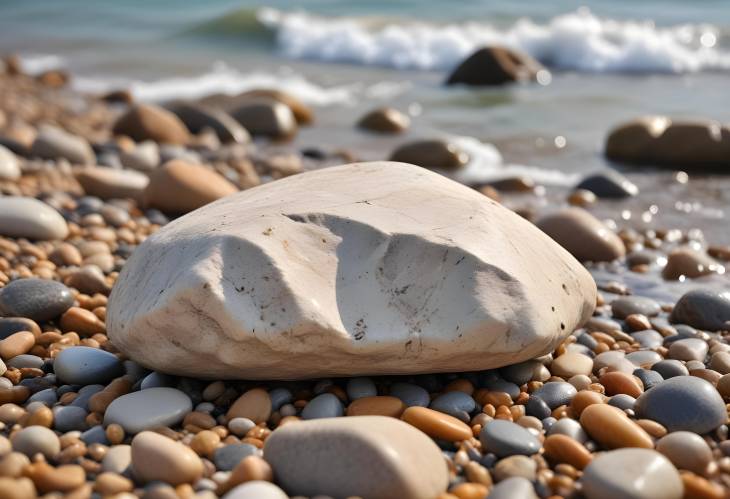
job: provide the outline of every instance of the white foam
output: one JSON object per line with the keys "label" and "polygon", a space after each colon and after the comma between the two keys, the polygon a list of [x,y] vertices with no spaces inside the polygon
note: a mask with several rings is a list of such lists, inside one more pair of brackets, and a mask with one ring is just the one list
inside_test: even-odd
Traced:
{"label": "white foam", "polygon": [[718,47],[719,30],[711,25],[682,25],[670,27],[657,27],[653,22],[621,21],[599,18],[586,9],[558,16],[542,25],[525,18],[506,28],[480,23],[436,25],[413,22],[393,22],[377,25],[353,18],[323,18],[300,12],[286,12],[265,8],[258,12],[259,21],[276,32],[278,45],[284,55],[293,58],[383,66],[401,69],[448,70],[477,48],[484,45],[499,44],[522,50],[551,66],[563,69],[590,72],[644,72],[677,73],[730,69],[730,53]]}
{"label": "white foam", "polygon": [[470,184],[486,182],[514,176],[527,176],[539,184],[548,185],[570,186],[576,184],[579,179],[579,175],[566,173],[560,171],[540,168],[539,167],[504,163],[501,154],[494,145],[482,142],[475,138],[466,136],[452,136],[448,139],[456,144],[469,155],[470,160],[464,167],[454,172],[445,171],[439,172],[461,183]]}
{"label": "white foam", "polygon": [[65,60],[60,56],[49,54],[25,54],[20,57],[21,70],[30,75],[37,75],[47,71],[62,68],[65,64]]}
{"label": "white foam", "polygon": [[136,98],[143,101],[162,101],[172,99],[195,99],[219,93],[233,95],[257,88],[278,89],[294,95],[306,103],[315,105],[352,104],[359,89],[358,85],[346,85],[330,87],[324,87],[308,81],[302,76],[285,69],[277,73],[257,72],[240,72],[221,63],[216,63],[210,72],[194,76],[168,78],[152,81],[130,80],[115,78],[92,78],[79,76],[73,79],[75,89],[83,92],[94,93],[101,93],[122,88],[129,89]]}

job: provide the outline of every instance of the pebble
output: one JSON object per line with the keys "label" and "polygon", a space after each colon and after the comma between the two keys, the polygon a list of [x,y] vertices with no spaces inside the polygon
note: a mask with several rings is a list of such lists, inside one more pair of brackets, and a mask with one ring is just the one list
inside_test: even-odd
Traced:
{"label": "pebble", "polygon": [[598,198],[618,199],[636,196],[639,192],[638,187],[621,174],[613,170],[608,170],[590,175],[584,178],[575,188],[587,190],[594,193]]}
{"label": "pebble", "polygon": [[408,407],[414,406],[423,407],[427,407],[430,402],[430,397],[428,391],[417,385],[409,383],[397,382],[390,387],[390,395],[398,398]]}
{"label": "pebble", "polygon": [[258,451],[257,447],[246,443],[239,443],[222,446],[216,449],[213,454],[213,461],[215,464],[217,469],[223,471],[231,471],[242,460],[248,456],[256,455]]}
{"label": "pebble", "polygon": [[625,255],[625,247],[620,238],[599,220],[582,208],[574,207],[568,207],[557,211],[538,220],[537,226],[580,261],[592,261],[596,262],[612,261]]}
{"label": "pebble", "polygon": [[222,110],[209,108],[194,104],[189,104],[183,103],[172,107],[171,111],[177,115],[191,132],[198,134],[207,129],[212,130],[222,143],[247,143],[252,141],[248,131],[230,116]]}
{"label": "pebble", "polygon": [[283,490],[270,482],[258,480],[254,480],[237,486],[222,497],[225,499],[288,499],[289,497]]}
{"label": "pebble", "polygon": [[[264,456],[271,466],[277,481],[291,495],[313,496],[320,494],[336,497],[358,496],[363,497],[396,497],[406,499],[434,497],[445,491],[449,481],[446,464],[437,445],[422,433],[396,419],[377,416],[354,417],[309,421],[280,427],[271,434],[265,443]],[[429,410],[412,407],[407,410]]]}
{"label": "pebble", "polygon": [[70,384],[84,385],[105,384],[115,378],[124,374],[122,362],[113,354],[96,348],[79,346],[65,349],[55,358],[53,364],[55,374],[63,381]]}
{"label": "pebble", "polygon": [[24,331],[31,331],[37,338],[41,333],[39,326],[31,319],[20,317],[0,317],[0,341],[17,332]]}
{"label": "pebble", "polygon": [[0,181],[5,180],[17,180],[21,175],[21,170],[16,157],[11,151],[0,144]]}
{"label": "pebble", "polygon": [[730,352],[722,351],[718,351],[713,353],[709,364],[709,368],[723,375],[730,373]]}
{"label": "pebble", "polygon": [[460,391],[451,391],[438,396],[433,400],[429,406],[431,409],[448,414],[461,420],[467,424],[470,419],[470,415],[476,408],[476,401],[469,395]]}
{"label": "pebble", "polygon": [[524,384],[533,379],[536,368],[542,365],[539,361],[532,360],[522,362],[504,367],[499,370],[501,376],[506,380],[519,386]]}
{"label": "pebble", "polygon": [[676,431],[665,436],[658,440],[656,444],[656,450],[668,458],[677,468],[691,471],[700,474],[705,474],[708,466],[713,460],[712,452],[709,446],[705,440],[697,434],[686,431]]}
{"label": "pebble", "polygon": [[443,413],[423,407],[415,406],[411,406],[404,411],[401,419],[422,431],[433,438],[453,442],[467,440],[473,436],[470,427],[458,419]]}
{"label": "pebble", "polygon": [[228,419],[239,418],[245,418],[249,419],[255,423],[264,423],[269,419],[272,409],[271,398],[266,390],[260,388],[256,388],[248,391],[241,395],[231,406],[226,415]]}
{"label": "pebble", "polygon": [[500,457],[504,457],[518,454],[527,456],[535,454],[539,451],[541,446],[539,441],[531,432],[519,425],[510,421],[496,419],[486,423],[482,429],[479,438],[485,450],[493,453]]}
{"label": "pebble", "polygon": [[372,397],[365,397],[359,398],[352,402],[347,408],[346,416],[361,416],[372,415],[387,416],[397,418],[401,416],[406,407],[404,403],[398,398],[390,396],[374,396]]}
{"label": "pebble", "polygon": [[350,378],[347,383],[346,390],[348,397],[351,401],[361,398],[368,397],[373,397],[377,395],[377,390],[375,385],[371,378],[365,377],[358,377],[354,378]]}
{"label": "pebble", "polygon": [[721,292],[705,289],[696,289],[686,293],[678,300],[671,313],[670,320],[675,323],[683,323],[703,330],[716,331],[730,328],[730,292]]}
{"label": "pebble", "polygon": [[70,289],[58,281],[34,278],[26,278],[13,281],[0,290],[0,311],[6,315],[24,317],[39,322],[46,321],[58,317],[71,307],[75,301]]}
{"label": "pebble", "polygon": [[585,355],[569,352],[556,357],[553,361],[550,368],[552,374],[567,379],[580,374],[587,375],[591,375],[593,368],[593,359]]}
{"label": "pebble", "polygon": [[723,399],[713,385],[702,379],[692,376],[682,376],[669,379],[657,385],[638,398],[635,408],[638,417],[651,419],[660,423],[671,432],[684,430],[700,434],[708,433],[727,422],[727,413]]}
{"label": "pebble", "polygon": [[358,127],[366,130],[383,133],[400,133],[406,130],[410,125],[410,120],[408,116],[393,108],[386,107],[373,110],[362,117],[357,124]]}
{"label": "pebble", "polygon": [[83,468],[78,465],[62,465],[55,468],[44,462],[37,462],[29,465],[23,470],[24,475],[32,480],[37,490],[43,494],[54,492],[69,492],[83,485],[86,478],[86,474]]}
{"label": "pebble", "polygon": [[690,248],[678,248],[669,253],[666,264],[662,272],[662,276],[668,280],[674,280],[686,278],[695,278],[714,273],[722,270],[724,273],[724,268],[704,253],[695,250]]}
{"label": "pebble", "polygon": [[632,375],[621,372],[616,371],[606,373],[599,378],[599,383],[605,388],[605,394],[611,396],[621,394],[625,394],[635,398],[640,396],[643,392],[643,388]]}
{"label": "pebble", "polygon": [[252,136],[262,136],[277,140],[288,139],[297,134],[297,121],[290,107],[273,99],[265,98],[258,98],[244,104],[231,112],[231,116],[242,125]]}
{"label": "pebble", "polygon": [[540,388],[531,394],[540,398],[546,403],[551,410],[563,405],[568,405],[577,392],[574,386],[566,382],[547,382]]}
{"label": "pebble", "polygon": [[513,477],[507,478],[494,486],[489,493],[488,498],[491,499],[538,499],[531,481],[522,477],[515,476]]}
{"label": "pebble", "polygon": [[126,474],[127,471],[131,464],[131,445],[114,445],[108,449],[102,461],[102,468],[104,471],[113,472],[119,474]]}
{"label": "pebble", "polygon": [[698,361],[704,361],[709,349],[707,342],[698,338],[686,338],[673,342],[669,348],[668,355],[670,358],[684,361],[689,361],[693,360]]}
{"label": "pebble", "polygon": [[579,470],[583,470],[591,461],[593,457],[591,453],[581,443],[574,439],[562,434],[552,434],[544,439],[543,446],[545,451],[544,453],[547,458],[558,463],[567,463]]}
{"label": "pebble", "polygon": [[610,449],[625,447],[653,448],[654,444],[650,436],[621,410],[606,404],[593,404],[585,408],[580,415],[580,423],[589,435],[603,446]]}
{"label": "pebble", "polygon": [[35,345],[35,337],[32,332],[22,331],[13,334],[6,338],[0,341],[0,357],[6,360],[9,360],[20,355],[27,353]]}
{"label": "pebble", "polygon": [[86,165],[95,163],[95,155],[91,147],[87,141],[81,137],[70,134],[59,128],[45,125],[41,127],[38,134],[31,147],[30,154],[35,157],[52,160],[65,159],[73,164]]}
{"label": "pebble", "polygon": [[426,168],[446,170],[455,170],[460,168],[466,164],[469,160],[469,155],[458,146],[457,144],[441,140],[422,140],[405,144],[396,149],[390,156],[390,161],[400,162],[414,164]]}
{"label": "pebble", "polygon": [[678,377],[688,376],[689,372],[685,365],[678,360],[666,359],[652,365],[651,369],[659,373],[664,379],[668,379]]}
{"label": "pebble", "polygon": [[144,190],[149,183],[149,177],[143,173],[133,170],[120,170],[116,169],[95,167],[96,168],[86,168],[75,173],[76,179],[87,194],[103,199],[121,199],[130,198],[138,201],[142,200]]}
{"label": "pebble", "polygon": [[586,443],[589,439],[586,432],[578,421],[570,418],[562,418],[554,423],[547,432],[548,435],[553,435],[562,434],[582,443]]}
{"label": "pebble", "polygon": [[661,310],[660,305],[652,299],[638,296],[620,297],[610,303],[613,317],[619,319],[626,319],[629,315],[636,314],[640,314],[649,317],[653,317],[659,314]]}
{"label": "pebble", "polygon": [[61,450],[59,439],[53,431],[43,426],[29,426],[17,432],[12,435],[11,440],[14,451],[22,453],[31,458],[38,453],[42,454],[47,459],[53,459]]}
{"label": "pebble", "polygon": [[236,417],[228,421],[228,427],[231,432],[238,436],[244,436],[252,429],[257,425],[251,420],[247,418],[240,417]]}
{"label": "pebble", "polygon": [[123,427],[126,432],[133,434],[162,426],[172,426],[182,421],[185,415],[192,411],[192,400],[183,392],[176,389],[164,387],[157,387],[127,394],[117,398],[108,406],[104,418],[104,425],[115,423]]}
{"label": "pebble", "polygon": [[338,417],[344,415],[344,409],[341,401],[334,395],[330,393],[326,393],[319,395],[309,401],[302,411],[301,415],[302,419],[306,420],[324,418]]}
{"label": "pebble", "polygon": [[204,467],[199,457],[188,447],[159,434],[148,431],[143,431],[134,437],[131,444],[131,465],[134,476],[142,482],[161,481],[174,486],[186,483],[193,483],[203,475]]}
{"label": "pebble", "polygon": [[528,400],[525,406],[526,414],[533,416],[539,419],[543,419],[550,416],[551,412],[551,408],[539,397],[532,394]]}
{"label": "pebble", "polygon": [[138,142],[149,140],[163,144],[186,144],[189,139],[189,132],[181,120],[174,114],[158,106],[147,104],[138,104],[131,108],[117,120],[113,127],[114,134],[127,136]]}
{"label": "pebble", "polygon": [[582,478],[583,490],[586,499],[615,499],[619,498],[646,499],[682,499],[684,490],[682,481],[675,467],[662,455],[654,450],[644,449],[621,449],[602,454],[595,459],[586,467]]}
{"label": "pebble", "polygon": [[502,459],[497,462],[493,471],[494,478],[498,481],[502,481],[510,477],[520,476],[533,482],[536,478],[537,466],[537,462],[529,457],[522,455],[513,455]]}
{"label": "pebble", "polygon": [[86,410],[80,407],[74,406],[62,406],[58,407],[54,407],[54,430],[64,433],[71,431],[83,431],[87,429],[86,418],[88,414]]}

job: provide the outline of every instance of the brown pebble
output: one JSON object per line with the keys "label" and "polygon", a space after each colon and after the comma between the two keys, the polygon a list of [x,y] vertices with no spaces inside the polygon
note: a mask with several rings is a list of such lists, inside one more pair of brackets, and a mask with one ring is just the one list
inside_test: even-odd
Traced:
{"label": "brown pebble", "polygon": [[574,439],[562,434],[554,434],[547,437],[543,444],[545,456],[556,462],[569,464],[577,469],[581,470],[591,462],[592,456],[590,452],[579,442]]}
{"label": "brown pebble", "polygon": [[571,402],[571,408],[576,415],[580,416],[583,411],[589,406],[595,404],[602,404],[605,398],[602,394],[592,390],[580,390],[573,398]]}
{"label": "brown pebble", "polygon": [[452,487],[449,491],[449,493],[461,499],[481,499],[485,498],[488,492],[488,488],[484,484],[470,483],[462,483]]}
{"label": "brown pebble", "polygon": [[406,407],[404,403],[398,398],[390,396],[373,396],[369,397],[364,397],[354,400],[347,408],[347,416],[355,416],[374,415],[387,416],[397,418],[401,416]]}
{"label": "brown pebble", "polygon": [[75,465],[63,465],[56,468],[44,462],[38,462],[29,465],[24,469],[23,474],[32,480],[39,492],[43,493],[56,492],[69,492],[83,485],[86,479],[86,475],[84,470],[81,466]]}
{"label": "brown pebble", "polygon": [[54,417],[51,409],[44,405],[39,407],[27,416],[27,420],[25,422],[24,426],[33,426],[35,425],[50,428],[53,424]]}
{"label": "brown pebble", "polygon": [[174,485],[195,482],[203,475],[203,464],[195,452],[186,446],[157,433],[149,431],[143,431],[135,436],[131,445],[132,469],[135,477],[142,482],[161,481]]}
{"label": "brown pebble", "polygon": [[423,407],[413,406],[406,409],[403,413],[401,419],[422,431],[433,438],[449,441],[461,441],[470,439],[473,436],[472,431],[465,423],[449,415],[430,409]]}
{"label": "brown pebble", "polygon": [[615,407],[604,404],[594,404],[585,408],[580,417],[580,423],[590,436],[604,447],[611,449],[627,447],[636,447],[653,449],[654,445],[651,437],[622,411]]}
{"label": "brown pebble", "polygon": [[37,495],[35,486],[31,480],[25,477],[17,478],[4,477],[0,476],[0,499],[35,499]]}
{"label": "brown pebble", "polygon": [[610,396],[621,394],[626,394],[637,399],[643,392],[643,388],[639,386],[637,381],[632,375],[617,371],[606,373],[599,378],[599,382],[604,386],[606,394]]}
{"label": "brown pebble", "polygon": [[220,443],[221,440],[218,434],[209,430],[203,430],[195,435],[189,445],[191,449],[201,456],[211,458],[215,450]]}
{"label": "brown pebble", "polygon": [[134,488],[134,485],[132,481],[118,474],[111,472],[104,472],[97,476],[92,489],[103,496],[118,494],[124,492],[132,492]]}
{"label": "brown pebble", "polygon": [[680,473],[684,487],[684,499],[722,499],[727,497],[723,487],[706,479],[688,471],[681,471]]}
{"label": "brown pebble", "polygon": [[13,334],[6,338],[0,341],[0,357],[4,360],[8,360],[20,355],[27,353],[35,344],[35,337],[32,332],[26,331],[22,331]]}
{"label": "brown pebble", "polygon": [[116,423],[112,423],[107,426],[106,430],[106,434],[107,438],[112,445],[116,445],[121,444],[124,440],[125,436],[125,432],[122,426]]}
{"label": "brown pebble", "polygon": [[254,480],[273,482],[273,472],[271,466],[264,460],[257,456],[252,455],[246,457],[237,464],[232,471],[227,481],[218,488],[217,493],[221,496],[237,485]]}
{"label": "brown pebble", "polygon": [[24,470],[30,463],[29,457],[19,452],[12,452],[0,460],[0,476],[5,477],[16,478],[21,476]]}
{"label": "brown pebble", "polygon": [[61,316],[60,323],[62,331],[66,332],[73,331],[82,336],[92,336],[95,334],[106,334],[106,329],[104,324],[92,311],[77,307],[72,307]]}
{"label": "brown pebble", "polygon": [[248,418],[256,423],[262,423],[267,421],[271,414],[271,400],[267,391],[260,388],[254,388],[241,395],[231,406],[226,415],[228,420],[238,417]]}

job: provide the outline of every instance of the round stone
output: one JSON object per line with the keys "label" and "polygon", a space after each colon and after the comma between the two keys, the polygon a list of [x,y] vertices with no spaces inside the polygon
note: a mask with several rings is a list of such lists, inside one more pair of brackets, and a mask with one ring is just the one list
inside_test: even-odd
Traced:
{"label": "round stone", "polygon": [[671,359],[675,359],[683,361],[689,361],[693,360],[700,361],[704,361],[709,349],[707,342],[698,338],[686,338],[673,342],[669,348],[668,355]]}
{"label": "round stone", "polygon": [[664,379],[668,379],[676,377],[684,377],[689,375],[689,371],[681,361],[672,359],[666,359],[668,360],[663,360],[652,365],[651,369],[659,373]]}
{"label": "round stone", "polygon": [[664,379],[661,374],[656,371],[644,369],[636,369],[633,373],[633,375],[640,379],[643,384],[645,392],[646,391],[660,383],[663,382]]}
{"label": "round stone", "polygon": [[24,454],[30,458],[39,453],[48,459],[53,459],[55,455],[59,453],[61,449],[59,439],[53,431],[43,426],[29,426],[13,434],[11,440],[14,451]]}
{"label": "round stone", "polygon": [[57,281],[34,278],[14,280],[0,290],[0,313],[9,316],[15,316],[28,318],[38,322],[48,321],[61,315],[73,305],[74,298],[69,288]]}
{"label": "round stone", "polygon": [[202,476],[204,468],[202,461],[189,447],[154,432],[144,431],[135,436],[131,444],[131,464],[134,476],[142,482],[161,481],[174,486],[185,483],[193,483]]}
{"label": "round stone", "polygon": [[613,317],[619,319],[624,319],[630,315],[635,314],[640,314],[649,317],[653,317],[657,315],[661,312],[661,308],[659,304],[652,299],[638,296],[628,296],[619,298],[611,302],[611,306]]}
{"label": "round stone", "polygon": [[411,383],[397,382],[390,387],[390,395],[400,399],[407,407],[415,406],[426,407],[430,404],[430,397],[428,391],[417,385]]}
{"label": "round stone", "polygon": [[727,422],[727,413],[724,401],[713,385],[703,379],[692,376],[679,376],[664,381],[643,394],[637,399],[635,407],[638,417],[651,419],[660,423],[671,432],[685,430],[700,434],[708,433]]}
{"label": "round stone", "polygon": [[253,480],[237,486],[232,489],[222,497],[225,499],[288,499],[289,497],[284,491],[272,483],[260,480]]}
{"label": "round stone", "polygon": [[541,446],[539,440],[531,433],[526,429],[519,425],[510,421],[496,419],[486,423],[482,429],[479,438],[485,450],[493,453],[500,457],[504,457],[514,455],[525,455],[529,456],[538,452]]}
{"label": "round stone", "polygon": [[125,474],[131,463],[131,446],[127,445],[116,445],[109,448],[102,461],[102,470],[109,472],[113,472],[119,474]]}
{"label": "round stone", "polygon": [[580,423],[593,440],[610,449],[628,447],[653,448],[654,444],[650,436],[621,410],[606,404],[592,404],[583,410],[580,417]]}
{"label": "round stone", "polygon": [[553,424],[547,432],[548,435],[554,435],[561,434],[569,437],[579,442],[584,443],[588,441],[588,436],[579,422],[573,419],[567,418],[562,418]]}
{"label": "round stone", "polygon": [[48,240],[65,239],[68,235],[69,230],[66,222],[60,214],[50,206],[34,198],[9,196],[1,196],[0,201],[0,235],[18,238],[26,238],[36,240]]}
{"label": "round stone", "polygon": [[709,446],[705,440],[697,434],[686,431],[676,431],[661,438],[656,445],[656,450],[666,456],[677,468],[691,471],[698,474],[705,474],[708,466],[713,460],[712,452]]}
{"label": "round stone", "polygon": [[372,397],[377,395],[377,389],[372,379],[365,377],[350,378],[347,383],[346,390],[348,397],[351,401],[361,398],[368,397]]}
{"label": "round stone", "polygon": [[677,323],[683,323],[703,330],[716,331],[730,328],[730,292],[722,292],[705,289],[695,289],[683,295],[677,302],[670,317],[671,321]]}
{"label": "round stone", "polygon": [[114,423],[121,425],[127,433],[138,433],[144,430],[164,426],[173,426],[183,420],[184,416],[192,410],[192,403],[190,398],[180,390],[164,387],[157,387],[127,394],[115,399],[108,407],[104,419],[104,426]]}
{"label": "round stone", "polygon": [[306,405],[302,411],[301,416],[304,420],[323,418],[336,417],[343,416],[344,410],[342,402],[334,395],[330,393],[324,393],[314,398]]}
{"label": "round stone", "polygon": [[434,410],[448,414],[467,423],[470,421],[470,414],[476,409],[476,402],[471,396],[463,392],[457,391],[451,391],[443,394],[434,399],[431,403],[429,407]]}
{"label": "round stone", "polygon": [[105,384],[115,378],[124,375],[123,363],[113,354],[96,348],[79,346],[65,349],[58,354],[53,363],[55,373],[59,379],[66,383],[80,385]]}
{"label": "round stone", "polygon": [[252,455],[256,455],[258,450],[255,446],[245,443],[240,443],[238,444],[232,444],[219,447],[213,454],[213,460],[218,470],[223,471],[230,471],[241,461],[246,457]]}
{"label": "round stone", "polygon": [[271,403],[271,409],[274,411],[278,411],[283,405],[291,403],[293,396],[292,392],[286,388],[275,388],[269,392],[269,396]]}
{"label": "round stone", "polygon": [[271,398],[266,390],[259,388],[254,388],[241,395],[231,406],[227,413],[226,417],[230,419],[240,417],[247,418],[257,423],[263,423],[267,421],[271,413],[272,409]]}
{"label": "round stone", "polygon": [[548,382],[531,394],[540,398],[552,409],[554,409],[562,405],[568,405],[577,392],[574,386],[566,382]]}
{"label": "round stone", "polygon": [[541,363],[535,360],[530,360],[504,367],[499,370],[501,376],[506,380],[517,385],[522,385],[533,379],[533,376],[536,369]]}
{"label": "round stone", "polygon": [[654,450],[629,448],[612,451],[600,455],[585,468],[582,480],[583,491],[587,499],[615,499],[619,498],[646,499],[682,499],[684,490],[681,478],[675,467],[662,455]]}
{"label": "round stone", "polygon": [[86,418],[88,414],[87,411],[80,407],[76,406],[58,406],[54,408],[54,430],[64,433],[71,431],[83,431],[87,429]]}
{"label": "round stone", "polygon": [[593,368],[593,359],[585,355],[572,352],[567,352],[555,358],[550,366],[550,370],[553,375],[562,377],[568,379],[573,376],[581,374],[586,375],[590,375]]}
{"label": "round stone", "polygon": [[592,261],[596,262],[612,261],[625,255],[625,247],[621,239],[603,223],[586,210],[576,207],[569,207],[545,216],[537,222],[537,226],[562,246],[576,258],[580,261]]}
{"label": "round stone", "polygon": [[532,482],[524,477],[515,476],[504,479],[493,487],[489,493],[489,499],[537,499],[538,497],[535,492]]}

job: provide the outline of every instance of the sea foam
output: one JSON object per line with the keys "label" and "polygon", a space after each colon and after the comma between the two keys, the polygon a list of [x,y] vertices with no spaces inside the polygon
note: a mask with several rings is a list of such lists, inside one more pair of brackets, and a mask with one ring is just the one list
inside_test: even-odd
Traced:
{"label": "sea foam", "polygon": [[526,52],[551,67],[584,72],[679,73],[730,69],[730,52],[719,48],[719,30],[711,25],[682,25],[658,28],[652,21],[622,21],[600,18],[585,8],[553,18],[545,24],[539,24],[526,18],[504,28],[490,24],[473,22],[458,24],[435,25],[420,22],[392,21],[374,23],[365,19],[320,17],[303,12],[285,12],[265,7],[258,12],[259,22],[275,31],[278,46],[283,55],[292,58],[420,70],[449,70],[479,46],[494,44],[509,46]]}

